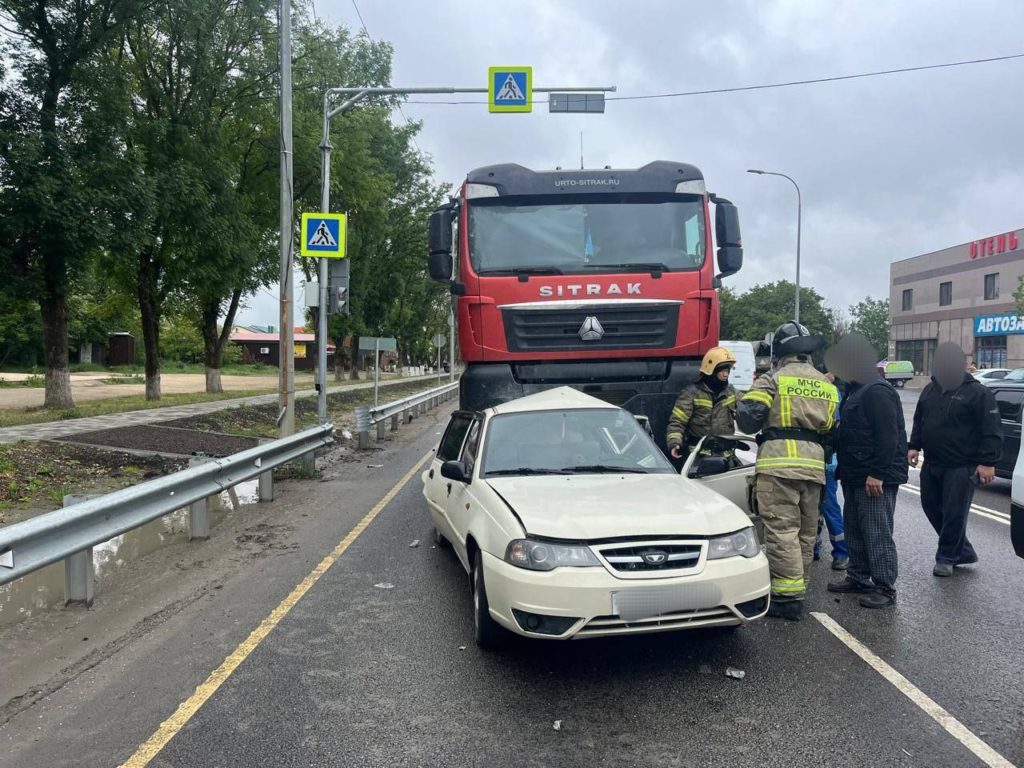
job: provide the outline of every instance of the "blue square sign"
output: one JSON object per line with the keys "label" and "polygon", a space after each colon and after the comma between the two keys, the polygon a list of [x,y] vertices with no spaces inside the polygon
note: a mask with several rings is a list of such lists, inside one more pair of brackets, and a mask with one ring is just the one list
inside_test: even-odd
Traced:
{"label": "blue square sign", "polygon": [[532,67],[490,67],[489,72],[489,112],[532,112]]}
{"label": "blue square sign", "polygon": [[315,213],[302,213],[300,252],[302,256],[313,257],[345,258],[346,222],[345,214]]}

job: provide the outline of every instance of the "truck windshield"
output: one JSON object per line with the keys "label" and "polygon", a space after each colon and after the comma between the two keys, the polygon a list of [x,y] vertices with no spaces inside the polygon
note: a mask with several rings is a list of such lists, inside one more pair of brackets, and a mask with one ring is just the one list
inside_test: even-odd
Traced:
{"label": "truck windshield", "polygon": [[514,197],[473,200],[469,210],[469,243],[471,263],[478,273],[507,272],[542,268],[564,273],[661,269],[667,271],[699,269],[705,260],[703,198],[671,195],[637,200],[620,196],[610,200],[580,200]]}

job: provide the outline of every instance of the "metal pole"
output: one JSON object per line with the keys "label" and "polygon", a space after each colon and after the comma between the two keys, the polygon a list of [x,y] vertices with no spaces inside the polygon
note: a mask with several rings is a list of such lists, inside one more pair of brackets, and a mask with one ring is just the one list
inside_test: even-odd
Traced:
{"label": "metal pole", "polygon": [[280,279],[279,384],[279,437],[291,436],[295,430],[294,397],[295,393],[293,328],[294,308],[292,259],[293,226],[292,105],[291,40],[291,13],[290,0],[280,0],[279,13],[280,43],[280,108],[281,133],[280,146],[281,154],[279,207],[280,221],[279,247],[280,255]]}
{"label": "metal pole", "polygon": [[769,175],[781,177],[787,179],[796,189],[798,201],[797,234],[796,257],[796,279],[794,320],[799,323],[800,317],[800,259],[801,237],[802,215],[802,200],[800,188],[793,178],[783,173],[754,169],[749,169],[748,173],[760,175]]}
{"label": "metal pole", "polygon": [[450,307],[449,318],[449,360],[450,364],[449,381],[452,382],[455,380],[455,336],[454,313]]}
{"label": "metal pole", "polygon": [[378,395],[379,393],[379,371],[380,367],[379,344],[380,340],[379,337],[375,337],[375,355],[374,378],[374,406],[377,407],[379,403]]}
{"label": "metal pole", "polygon": [[[442,345],[439,343],[436,345],[437,349],[437,359],[436,368],[437,374],[438,384],[440,384],[441,378],[441,369],[440,365],[441,359],[441,349]],[[435,341],[440,341],[439,339],[435,339]]]}
{"label": "metal pole", "polygon": [[[327,380],[326,371],[327,367],[328,299],[328,263],[326,258],[319,258],[318,263],[319,298],[318,323],[318,367],[317,380],[318,394],[317,411],[319,424],[327,424]],[[330,201],[330,159],[331,147],[329,137],[330,122],[327,115],[328,107],[327,97],[325,95],[323,127],[321,148],[322,156],[321,189],[321,212],[328,213]]]}

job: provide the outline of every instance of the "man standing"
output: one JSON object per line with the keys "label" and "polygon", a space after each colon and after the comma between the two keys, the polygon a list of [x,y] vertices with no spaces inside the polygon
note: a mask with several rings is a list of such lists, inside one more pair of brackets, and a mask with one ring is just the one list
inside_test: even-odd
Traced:
{"label": "man standing", "polygon": [[707,352],[702,360],[698,381],[686,387],[678,397],[672,412],[667,431],[667,442],[672,458],[681,459],[704,437],[710,435],[734,435],[734,421],[737,405],[737,391],[728,381],[731,370],[737,361],[731,350],[721,347],[714,347]]}
{"label": "man standing", "polygon": [[738,405],[737,422],[741,430],[749,434],[760,432],[757,439],[759,449],[756,464],[756,489],[759,514],[764,524],[765,542],[771,577],[771,595],[770,616],[799,620],[803,618],[803,601],[810,573],[822,488],[825,482],[824,443],[833,429],[838,397],[836,389],[812,364],[810,355],[824,343],[797,322],[783,323],[774,334],[773,356],[777,361],[776,370],[760,377]]}
{"label": "man standing", "polygon": [[924,463],[921,473],[921,503],[928,520],[939,536],[933,575],[941,577],[951,577],[954,567],[978,563],[978,557],[965,533],[976,481],[980,485],[986,485],[992,481],[1002,448],[1002,431],[999,411],[992,392],[965,371],[966,360],[963,351],[954,343],[942,343],[936,350],[933,360],[933,378],[922,392],[916,408],[908,458],[910,465],[917,466],[920,451],[924,452]]}
{"label": "man standing", "polygon": [[[826,464],[826,480],[820,507],[821,514],[818,525],[818,535],[815,540],[814,553],[814,560],[819,560],[821,544],[820,535],[823,521],[828,530],[832,554],[832,570],[841,571],[846,569],[849,563],[848,548],[846,543],[842,510],[838,501],[838,482],[836,474],[837,463],[834,451],[830,459]],[[831,372],[825,372],[826,379],[835,386],[837,381]],[[837,384],[837,391],[839,395],[840,411],[843,393]]]}
{"label": "man standing", "polygon": [[893,537],[894,515],[898,489],[908,478],[906,453],[907,440],[902,406],[898,395],[873,364],[875,350],[862,335],[850,334],[828,353],[829,367],[850,382],[840,409],[837,476],[843,487],[845,535],[850,557],[845,580],[828,585],[828,590],[837,593],[861,593],[860,604],[871,609],[894,605],[896,598],[895,584],[898,570],[897,551]]}

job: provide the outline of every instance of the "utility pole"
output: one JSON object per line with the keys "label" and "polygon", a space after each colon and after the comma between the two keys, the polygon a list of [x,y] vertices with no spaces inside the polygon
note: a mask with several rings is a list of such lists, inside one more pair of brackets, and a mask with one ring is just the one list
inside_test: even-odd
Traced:
{"label": "utility pole", "polygon": [[280,151],[280,232],[279,236],[280,268],[279,304],[280,310],[279,352],[279,400],[278,433],[281,438],[294,434],[295,424],[294,344],[293,339],[294,318],[293,255],[293,157],[291,43],[291,0],[280,0],[279,11],[280,53],[280,116],[281,128]]}

